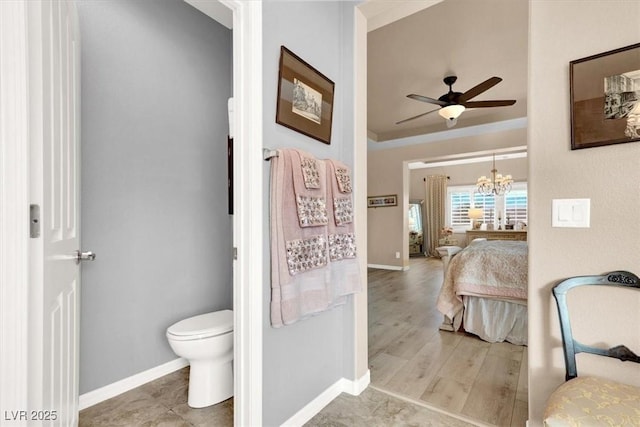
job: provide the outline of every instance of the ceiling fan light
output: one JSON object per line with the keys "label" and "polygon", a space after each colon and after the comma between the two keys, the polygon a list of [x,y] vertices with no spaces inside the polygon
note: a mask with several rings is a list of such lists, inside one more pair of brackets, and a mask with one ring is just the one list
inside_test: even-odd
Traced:
{"label": "ceiling fan light", "polygon": [[438,111],[439,115],[447,120],[452,120],[456,119],[464,112],[465,108],[463,105],[455,104],[454,105],[450,105],[442,108]]}

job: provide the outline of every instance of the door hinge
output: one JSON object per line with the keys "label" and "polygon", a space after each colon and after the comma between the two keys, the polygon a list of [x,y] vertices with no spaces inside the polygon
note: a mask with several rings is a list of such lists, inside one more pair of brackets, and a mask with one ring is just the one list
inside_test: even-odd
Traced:
{"label": "door hinge", "polygon": [[237,256],[238,254],[237,247],[233,247],[233,260],[237,260],[238,259]]}
{"label": "door hinge", "polygon": [[36,238],[40,237],[40,209],[39,205],[35,204],[30,204],[30,238]]}

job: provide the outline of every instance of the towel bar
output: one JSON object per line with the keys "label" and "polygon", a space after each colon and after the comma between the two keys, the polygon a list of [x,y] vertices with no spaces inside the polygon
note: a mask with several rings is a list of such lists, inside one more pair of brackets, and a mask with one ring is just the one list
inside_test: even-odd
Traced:
{"label": "towel bar", "polygon": [[277,150],[272,150],[267,148],[263,148],[263,157],[265,161],[267,161],[274,157],[278,157],[278,153]]}

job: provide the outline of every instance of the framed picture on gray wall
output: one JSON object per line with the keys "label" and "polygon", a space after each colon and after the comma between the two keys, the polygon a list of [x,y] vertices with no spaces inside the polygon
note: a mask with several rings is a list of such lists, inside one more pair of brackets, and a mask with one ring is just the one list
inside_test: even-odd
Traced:
{"label": "framed picture on gray wall", "polygon": [[285,47],[281,46],[279,69],[279,79],[276,118],[277,123],[328,144],[331,142],[331,135],[334,92],[335,83],[321,73]]}
{"label": "framed picture on gray wall", "polygon": [[636,141],[640,141],[640,43],[576,60],[570,62],[571,118],[571,150]]}

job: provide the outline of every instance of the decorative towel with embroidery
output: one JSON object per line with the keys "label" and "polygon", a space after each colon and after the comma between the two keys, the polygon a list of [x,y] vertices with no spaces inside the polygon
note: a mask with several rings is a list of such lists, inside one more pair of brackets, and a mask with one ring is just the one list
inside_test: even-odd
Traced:
{"label": "decorative towel with embroidery", "polygon": [[298,218],[300,227],[309,227],[322,226],[326,225],[328,221],[327,214],[327,197],[325,178],[325,166],[322,161],[317,160],[311,155],[299,150],[286,150],[288,155],[291,159],[293,187],[297,209]]}
{"label": "decorative towel with embroidery", "polygon": [[359,267],[357,257],[355,230],[354,232],[352,190],[350,169],[338,160],[326,160],[327,192],[330,201],[328,211],[329,222],[327,227],[329,252],[329,270],[331,274],[331,286],[328,293],[337,299],[361,290]]}
{"label": "decorative towel with embroidery", "polygon": [[[354,276],[346,266],[331,266],[338,261],[348,259],[357,266],[353,230],[353,213],[349,169],[340,163],[346,173],[346,178],[342,176],[340,185],[333,164],[297,149],[280,149],[277,156],[271,159],[270,193],[271,265],[271,321],[273,328],[287,325],[345,302],[344,295],[360,290],[359,275]],[[340,207],[336,209],[334,194],[338,194]],[[346,281],[357,282],[347,286]],[[337,230],[336,220],[341,224]],[[335,276],[344,273],[344,278]]]}

